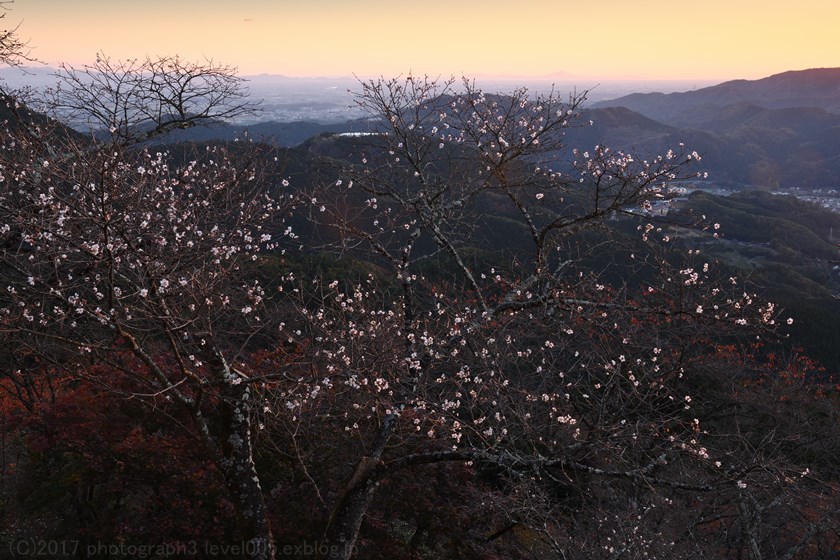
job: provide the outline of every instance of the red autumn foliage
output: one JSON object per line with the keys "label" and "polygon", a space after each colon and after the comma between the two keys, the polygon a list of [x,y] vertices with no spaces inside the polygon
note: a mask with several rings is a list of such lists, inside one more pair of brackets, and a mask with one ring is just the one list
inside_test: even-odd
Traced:
{"label": "red autumn foliage", "polygon": [[20,505],[6,522],[20,531],[32,526],[32,518],[53,517],[52,538],[69,538],[112,543],[161,543],[202,539],[223,542],[236,538],[234,513],[215,467],[201,447],[178,424],[182,421],[168,414],[164,406],[157,410],[150,410],[134,401],[84,384],[68,388],[51,403],[44,403],[32,413],[17,408],[16,413],[20,421],[15,430],[25,443],[26,452],[16,480],[16,499]]}

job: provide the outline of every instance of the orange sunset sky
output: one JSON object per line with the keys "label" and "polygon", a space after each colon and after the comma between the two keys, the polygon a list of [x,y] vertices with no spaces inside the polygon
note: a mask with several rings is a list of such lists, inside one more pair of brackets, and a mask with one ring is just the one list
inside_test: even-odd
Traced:
{"label": "orange sunset sky", "polygon": [[247,0],[15,0],[6,16],[6,26],[20,24],[19,34],[30,41],[33,55],[52,66],[62,61],[77,65],[91,62],[98,50],[116,59],[175,54],[191,59],[208,58],[238,67],[240,74],[272,73],[292,76],[389,75],[412,73],[518,76],[538,77],[560,72],[599,79],[753,79],[788,70],[840,66],[840,0],[703,0],[699,3],[652,0],[604,0],[588,2],[561,0]]}

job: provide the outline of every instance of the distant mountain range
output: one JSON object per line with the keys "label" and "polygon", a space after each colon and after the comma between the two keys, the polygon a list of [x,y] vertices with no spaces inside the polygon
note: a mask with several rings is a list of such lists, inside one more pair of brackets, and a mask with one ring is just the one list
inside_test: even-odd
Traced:
{"label": "distant mountain range", "polygon": [[635,93],[612,100],[595,103],[593,108],[623,106],[659,121],[677,126],[693,126],[692,117],[696,112],[707,112],[717,108],[746,103],[769,109],[808,107],[820,108],[833,113],[840,113],[840,68],[822,68],[787,72],[756,80],[735,80],[692,91],[675,93]]}
{"label": "distant mountain range", "polygon": [[[634,146],[656,151],[676,138],[705,155],[701,167],[711,173],[714,180],[747,185],[816,187],[840,185],[840,67],[787,72],[758,80],[736,80],[689,92],[633,94],[592,104],[593,119],[606,118],[608,125],[602,136],[605,142],[627,147]],[[639,120],[640,115],[649,118],[647,122]]]}
{"label": "distant mountain range", "polygon": [[219,140],[228,141],[244,137],[246,133],[252,139],[259,141],[264,141],[286,147],[296,146],[315,136],[328,132],[332,133],[363,132],[369,130],[369,125],[363,120],[350,120],[342,123],[327,124],[307,121],[283,122],[270,121],[247,125],[237,125],[216,121],[186,129],[178,129],[157,140],[156,143],[190,142],[203,142],[213,140]]}
{"label": "distant mountain range", "polygon": [[[815,188],[840,186],[840,68],[787,72],[758,80],[736,80],[688,92],[635,94],[593,104],[583,113],[583,122],[592,119],[594,126],[570,129],[567,135],[568,145],[587,149],[597,144],[638,152],[643,156],[661,153],[682,143],[704,157],[696,170],[709,172],[711,181],[726,185]],[[294,146],[319,133],[365,131],[369,124],[360,119],[332,125],[309,122],[281,123],[276,122],[262,123],[247,127],[253,136],[271,138],[285,146]],[[225,125],[178,132],[171,140],[204,140],[212,137],[229,138],[242,132],[242,127]]]}
{"label": "distant mountain range", "polygon": [[[704,156],[697,171],[707,171],[714,183],[737,186],[794,187],[812,188],[840,186],[840,67],[786,72],[757,80],[735,80],[695,90],[675,93],[636,93],[590,104],[583,117],[594,122],[594,126],[568,130],[568,145],[588,150],[597,143],[637,152],[644,155],[661,153],[681,143]],[[173,132],[164,142],[226,140],[241,136],[246,129],[254,139],[268,139],[282,146],[295,146],[318,134],[366,131],[369,123],[363,120],[348,120],[336,123],[318,122],[324,116],[315,102],[332,94],[325,106],[346,103],[345,98],[334,94],[345,86],[337,81],[325,89],[325,80],[302,80],[298,90],[277,85],[298,80],[280,76],[251,77],[260,86],[269,114],[278,107],[303,116],[248,125],[219,123]],[[0,78],[8,81],[25,80],[34,85],[47,85],[54,69],[37,68],[20,77],[11,69],[0,70]]]}

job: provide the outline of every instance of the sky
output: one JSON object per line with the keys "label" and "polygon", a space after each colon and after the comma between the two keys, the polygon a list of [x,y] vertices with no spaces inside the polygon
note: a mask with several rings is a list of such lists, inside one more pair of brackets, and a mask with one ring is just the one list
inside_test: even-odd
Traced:
{"label": "sky", "polygon": [[788,70],[840,66],[840,44],[835,27],[840,19],[840,0],[706,0],[691,2],[652,0],[409,0],[15,0],[6,14],[5,27],[19,25],[19,36],[30,41],[33,56],[51,65],[92,63],[98,51],[117,59],[176,54],[191,60],[209,59],[237,67],[241,76],[265,73],[292,76],[389,76],[413,74],[519,77],[678,80],[756,79]]}

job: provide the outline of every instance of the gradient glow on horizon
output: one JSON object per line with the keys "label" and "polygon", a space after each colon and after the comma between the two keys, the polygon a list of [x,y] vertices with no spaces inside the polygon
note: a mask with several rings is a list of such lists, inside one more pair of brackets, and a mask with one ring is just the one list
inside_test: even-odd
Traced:
{"label": "gradient glow on horizon", "polygon": [[265,73],[298,76],[394,75],[407,73],[441,75],[540,77],[558,73],[602,79],[755,79],[788,70],[840,66],[840,41],[835,30],[840,17],[840,1],[802,0],[794,4],[779,0],[705,0],[701,3],[684,3],[655,0],[602,0],[594,4],[563,0],[424,0],[416,3],[397,0],[153,0],[16,0],[6,16],[6,26],[20,23],[19,36],[30,41],[33,56],[51,65],[92,63],[98,51],[117,59],[176,54],[191,60],[209,59],[237,67],[242,75]]}

